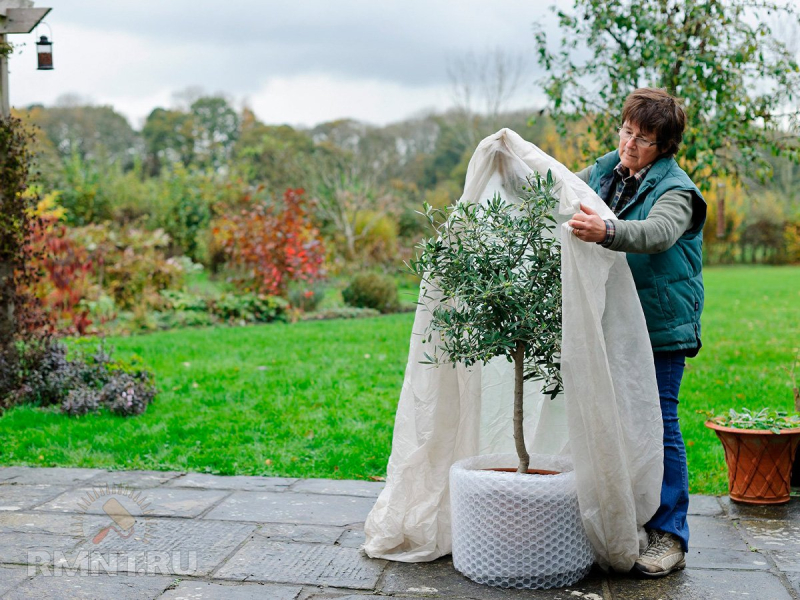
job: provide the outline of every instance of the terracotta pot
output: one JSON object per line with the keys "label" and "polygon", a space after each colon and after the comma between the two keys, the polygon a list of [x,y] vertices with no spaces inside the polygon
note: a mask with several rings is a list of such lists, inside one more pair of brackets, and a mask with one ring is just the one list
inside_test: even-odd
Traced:
{"label": "terracotta pot", "polygon": [[729,477],[729,493],[732,500],[749,504],[777,504],[789,502],[790,497],[790,485],[793,462],[800,442],[800,428],[786,429],[777,434],[767,430],[746,430],[722,426],[710,420],[704,424],[716,432],[724,448]]}

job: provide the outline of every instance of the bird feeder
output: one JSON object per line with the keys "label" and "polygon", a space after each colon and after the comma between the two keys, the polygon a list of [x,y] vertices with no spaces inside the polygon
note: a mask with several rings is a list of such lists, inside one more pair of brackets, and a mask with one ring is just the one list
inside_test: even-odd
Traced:
{"label": "bird feeder", "polygon": [[39,40],[36,43],[37,50],[38,70],[53,70],[52,42],[48,40],[47,36],[41,36]]}

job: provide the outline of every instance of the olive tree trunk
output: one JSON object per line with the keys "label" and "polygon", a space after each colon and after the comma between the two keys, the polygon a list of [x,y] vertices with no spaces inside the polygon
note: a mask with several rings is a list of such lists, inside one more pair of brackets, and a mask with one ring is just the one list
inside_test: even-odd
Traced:
{"label": "olive tree trunk", "polygon": [[527,473],[530,458],[525,445],[523,423],[523,419],[524,415],[523,411],[524,357],[524,344],[518,340],[514,354],[515,380],[514,405],[514,415],[513,419],[514,427],[514,437],[516,449],[520,460],[517,472],[522,473]]}

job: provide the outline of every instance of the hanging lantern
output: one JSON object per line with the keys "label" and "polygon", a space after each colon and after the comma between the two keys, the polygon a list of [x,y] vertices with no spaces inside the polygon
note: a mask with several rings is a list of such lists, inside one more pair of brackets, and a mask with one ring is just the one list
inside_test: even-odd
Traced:
{"label": "hanging lantern", "polygon": [[37,48],[38,70],[53,70],[52,42],[48,40],[47,36],[41,36],[39,40],[36,43]]}

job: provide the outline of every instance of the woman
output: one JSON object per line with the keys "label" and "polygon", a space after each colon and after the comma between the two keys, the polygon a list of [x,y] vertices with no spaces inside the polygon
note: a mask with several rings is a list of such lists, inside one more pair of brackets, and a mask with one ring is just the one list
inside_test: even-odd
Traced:
{"label": "woman", "polygon": [[682,140],[686,116],[678,100],[661,89],[643,88],[632,92],[624,102],[618,149],[599,158],[596,163],[576,174],[601,197],[617,216],[619,220],[604,220],[584,205],[569,223],[578,239],[626,253],[646,320],[654,356],[664,428],[664,471],[660,507],[645,527],[648,532],[648,545],[633,568],[646,577],[661,577],[684,567],[689,537],[687,518],[689,498],[686,456],[677,415],[678,394],[686,357],[694,357],[700,349],[700,319],[704,297],[702,277],[702,230],[706,215],[706,204],[699,190],[673,158]]}

